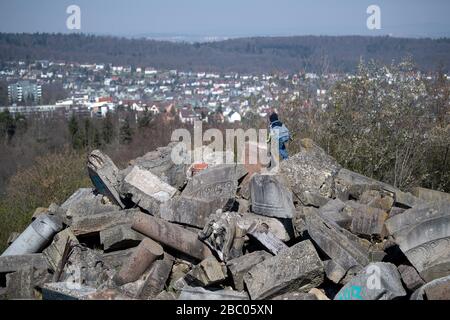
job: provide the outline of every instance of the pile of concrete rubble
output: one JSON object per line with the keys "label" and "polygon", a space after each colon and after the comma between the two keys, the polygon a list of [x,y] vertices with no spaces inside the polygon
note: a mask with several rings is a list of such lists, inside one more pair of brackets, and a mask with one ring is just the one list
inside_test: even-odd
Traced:
{"label": "pile of concrete rubble", "polygon": [[304,139],[300,153],[281,163],[278,171],[269,171],[261,165],[223,164],[217,156],[206,163],[176,164],[170,159],[175,143],[158,149],[132,161],[127,168],[120,170],[108,156],[99,151],[94,151],[89,155],[87,167],[94,187],[80,189],[62,204],[37,209],[28,228],[20,234],[11,235],[8,248],[0,258],[0,297],[4,299],[153,299],[162,300],[225,299],[329,300],[442,299],[450,299],[450,194],[419,188],[408,193],[343,168],[311,140]]}

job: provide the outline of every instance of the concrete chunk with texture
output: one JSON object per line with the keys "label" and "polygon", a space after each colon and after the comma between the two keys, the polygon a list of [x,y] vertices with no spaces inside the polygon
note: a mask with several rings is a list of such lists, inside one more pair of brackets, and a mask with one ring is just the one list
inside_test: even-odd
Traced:
{"label": "concrete chunk with texture", "polygon": [[426,203],[408,210],[391,218],[386,221],[386,226],[390,234],[394,237],[395,241],[411,263],[426,282],[448,275],[450,272],[450,203],[446,202],[437,202],[435,203]]}
{"label": "concrete chunk with texture", "polygon": [[424,285],[418,289],[411,295],[410,300],[450,300],[450,275],[447,276],[440,278],[435,279],[432,281]]}
{"label": "concrete chunk with texture", "polygon": [[81,235],[93,233],[97,233],[103,230],[120,225],[124,224],[128,224],[132,223],[136,214],[141,211],[133,209],[127,210],[110,212],[78,217],[73,220],[70,228],[76,236]]}
{"label": "concrete chunk with texture", "polygon": [[131,229],[131,223],[111,227],[104,230],[100,231],[100,242],[103,246],[103,251],[120,250],[136,246],[145,238],[140,234]]}
{"label": "concrete chunk with texture", "polygon": [[231,260],[227,262],[227,266],[230,271],[234,285],[235,289],[239,291],[244,290],[244,276],[251,268],[267,259],[272,257],[272,255],[265,251],[254,251],[256,252],[249,253],[239,257]]}
{"label": "concrete chunk with texture", "polygon": [[255,174],[250,181],[251,205],[251,209],[254,213],[265,216],[281,218],[293,218],[295,214],[295,208],[293,202],[292,193],[284,184],[281,177],[279,176],[267,174]]}
{"label": "concrete chunk with texture", "polygon": [[298,291],[306,292],[322,283],[324,278],[324,271],[323,264],[311,242],[306,240],[280,252],[279,254],[271,258],[265,260],[255,266],[244,276],[244,280],[252,300],[265,299],[287,292]]}
{"label": "concrete chunk with texture", "polygon": [[313,241],[336,263],[342,267],[346,272],[350,269],[355,268],[363,268],[370,262],[368,249],[359,242],[359,238],[336,224],[325,219],[318,214],[310,214],[306,215],[306,221],[308,232]]}
{"label": "concrete chunk with texture", "polygon": [[236,165],[226,165],[224,164],[208,168],[198,173],[189,180],[182,194],[183,195],[205,200],[218,200],[218,206],[223,207],[230,199],[234,199],[237,190],[238,180]]}
{"label": "concrete chunk with texture", "polygon": [[125,177],[121,186],[121,193],[137,205],[153,214],[158,214],[160,205],[173,197],[177,191],[175,188],[164,182],[148,170],[144,170],[136,166],[125,176]]}
{"label": "concrete chunk with texture", "polygon": [[306,191],[317,193],[323,197],[327,198],[333,196],[333,178],[339,170],[340,166],[335,159],[330,156],[321,148],[310,139],[304,139],[300,141],[301,145],[300,152],[290,157],[288,160],[281,162],[280,166],[281,172],[288,180],[289,186],[294,194],[301,198]]}
{"label": "concrete chunk with texture", "polygon": [[0,273],[8,273],[17,271],[25,266],[32,266],[37,269],[41,269],[48,268],[48,263],[43,253],[36,253],[34,254],[17,255],[7,256],[0,256]]}
{"label": "concrete chunk with texture", "polygon": [[214,285],[223,281],[227,278],[226,267],[215,258],[216,257],[211,256],[202,261],[197,265],[193,267],[191,271],[188,272],[184,279],[187,283],[195,286],[200,285],[204,287]]}
{"label": "concrete chunk with texture", "polygon": [[196,227],[203,228],[208,220],[208,218],[211,214],[215,213],[217,209],[221,209],[220,202],[214,199],[206,200],[183,195],[184,196],[177,197],[170,200],[161,205],[160,210],[160,217],[168,221],[175,222]]}
{"label": "concrete chunk with texture", "polygon": [[401,278],[396,266],[390,263],[377,262],[369,264],[365,269],[361,271],[346,284],[338,293],[335,297],[335,300],[392,300],[407,295],[402,285]]}
{"label": "concrete chunk with texture", "polygon": [[114,203],[123,208],[125,207],[121,199],[119,194],[119,190],[120,182],[121,178],[119,170],[112,160],[105,154],[98,150],[93,150],[88,157],[88,162],[87,166],[90,178],[96,189],[99,193],[104,195],[110,199]]}

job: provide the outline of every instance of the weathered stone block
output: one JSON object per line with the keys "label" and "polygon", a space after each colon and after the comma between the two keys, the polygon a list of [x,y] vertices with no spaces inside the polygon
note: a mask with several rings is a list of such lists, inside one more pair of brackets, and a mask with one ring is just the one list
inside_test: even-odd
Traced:
{"label": "weathered stone block", "polygon": [[148,300],[154,298],[163,291],[170,275],[174,261],[173,257],[172,257],[165,253],[163,259],[156,260],[151,266],[145,282],[142,287],[138,295],[139,298]]}
{"label": "weathered stone block", "polygon": [[187,166],[183,160],[181,164],[175,164],[172,160],[172,152],[178,152],[177,155],[180,159],[185,159],[188,155],[187,150],[180,148],[173,149],[179,143],[175,142],[163,147],[161,147],[129,162],[131,166],[137,166],[142,169],[148,170],[157,176],[163,181],[178,189],[184,185],[186,178],[186,174]]}
{"label": "weathered stone block", "polygon": [[330,156],[321,148],[308,138],[301,140],[302,147],[299,153],[292,156],[287,160],[281,162],[280,166],[281,172],[288,179],[288,183],[293,193],[299,196],[306,191],[315,192],[326,198],[333,196],[333,178],[339,170],[340,166],[335,159]]}
{"label": "weathered stone block", "polygon": [[280,218],[293,218],[295,214],[295,208],[293,202],[291,191],[285,186],[280,176],[265,174],[261,175],[254,175],[250,183],[251,201],[252,205],[251,210],[255,213],[261,215]]}
{"label": "weathered stone block", "polygon": [[222,207],[227,203],[229,199],[234,199],[237,188],[237,180],[236,165],[219,165],[214,167],[201,171],[189,180],[182,194],[188,196],[205,200],[218,200],[218,206]]}
{"label": "weathered stone block", "polygon": [[177,190],[168,184],[162,181],[155,175],[149,171],[141,169],[139,167],[135,167],[124,177],[120,190],[123,195],[137,205],[153,214],[158,214],[160,205],[173,197],[177,191]]}
{"label": "weathered stone block", "polygon": [[346,211],[352,216],[352,221],[350,227],[351,232],[358,235],[371,237],[376,236],[382,238],[385,234],[384,223],[388,216],[386,212],[380,209],[372,207],[352,201],[348,201],[346,204],[348,210]]}
{"label": "weathered stone block", "polygon": [[265,251],[256,251],[239,257],[231,260],[227,262],[227,266],[230,271],[234,285],[234,288],[239,291],[244,291],[244,275],[252,268],[256,265],[273,256]]}
{"label": "weathered stone block", "polygon": [[439,202],[435,203],[426,203],[408,210],[387,220],[386,226],[390,234],[394,237],[395,241],[411,263],[426,282],[448,275],[450,272],[450,203],[446,202]]}
{"label": "weathered stone block", "polygon": [[24,267],[28,266],[32,266],[37,269],[45,269],[49,267],[47,261],[45,257],[41,252],[36,254],[15,255],[9,256],[0,256],[0,273],[9,273],[17,271]]}
{"label": "weathered stone block", "polygon": [[53,271],[57,271],[60,266],[63,256],[66,245],[69,240],[72,245],[79,244],[78,240],[69,228],[68,228],[55,235],[53,241],[43,252],[50,266]]}
{"label": "weathered stone block", "polygon": [[197,265],[193,267],[191,271],[189,271],[185,277],[186,282],[191,285],[210,286],[221,282],[227,278],[226,267],[222,264],[214,257],[208,257]]}
{"label": "weathered stone block", "polygon": [[424,285],[418,289],[411,295],[410,300],[450,300],[450,274],[448,276],[432,280],[432,281]]}
{"label": "weathered stone block", "polygon": [[161,205],[160,212],[160,217],[165,220],[202,228],[204,227],[210,215],[216,212],[217,209],[221,209],[219,201],[215,199],[205,200],[182,195],[184,196],[177,197],[170,200]]}
{"label": "weathered stone block", "polygon": [[105,154],[98,150],[93,150],[88,158],[88,162],[87,166],[90,178],[96,189],[100,193],[106,196],[114,203],[118,205],[122,208],[124,208],[124,204],[123,204],[118,192],[121,179],[120,175],[119,170],[111,159]]}
{"label": "weathered stone block", "polygon": [[443,201],[450,202],[450,193],[447,193],[429,189],[419,187],[412,189],[412,194],[420,199],[421,199],[426,202],[439,202]]}
{"label": "weathered stone block", "polygon": [[140,234],[131,229],[131,223],[116,226],[100,231],[100,241],[105,251],[120,250],[136,246],[145,238]]}
{"label": "weathered stone block", "polygon": [[369,264],[365,269],[360,272],[347,283],[337,294],[334,299],[337,300],[391,300],[407,295],[402,285],[400,275],[395,265],[388,263],[377,262]]}
{"label": "weathered stone block", "polygon": [[88,234],[93,233],[97,233],[103,230],[116,226],[124,224],[128,224],[132,223],[136,214],[141,211],[134,209],[118,211],[103,213],[87,216],[81,216],[73,219],[72,223],[70,227],[72,231],[76,236]]}
{"label": "weathered stone block", "polygon": [[424,280],[422,279],[415,269],[411,266],[403,265],[397,266],[399,271],[402,279],[404,283],[409,290],[414,291],[418,289],[420,287],[425,284]]}
{"label": "weathered stone block", "polygon": [[322,283],[324,278],[324,273],[323,264],[311,242],[306,240],[280,252],[278,255],[267,259],[258,264],[248,271],[244,278],[250,296],[253,300],[270,298],[278,294],[295,291],[302,291],[306,292]]}
{"label": "weathered stone block", "polygon": [[370,261],[368,248],[362,245],[359,238],[332,222],[326,220],[318,214],[309,214],[305,216],[309,235],[313,240],[333,261],[339,265],[346,271],[353,268],[364,268]]}

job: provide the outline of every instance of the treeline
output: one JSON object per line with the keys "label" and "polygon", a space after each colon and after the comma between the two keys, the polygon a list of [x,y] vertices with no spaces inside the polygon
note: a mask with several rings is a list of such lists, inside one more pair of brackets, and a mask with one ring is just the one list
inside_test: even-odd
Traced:
{"label": "treeline", "polygon": [[381,63],[391,63],[393,59],[397,61],[406,56],[412,56],[420,69],[430,71],[441,67],[446,71],[450,70],[450,39],[411,39],[386,37],[346,36],[314,36],[245,38],[207,43],[178,43],[141,39],[134,39],[76,34],[14,34],[0,33],[0,61],[48,59],[85,63],[90,62],[98,62],[131,65],[153,66],[157,68],[170,69],[174,68],[184,70],[256,72],[269,72],[276,71],[297,72],[303,70],[310,72],[334,71],[353,72],[361,58],[368,60],[373,59]]}

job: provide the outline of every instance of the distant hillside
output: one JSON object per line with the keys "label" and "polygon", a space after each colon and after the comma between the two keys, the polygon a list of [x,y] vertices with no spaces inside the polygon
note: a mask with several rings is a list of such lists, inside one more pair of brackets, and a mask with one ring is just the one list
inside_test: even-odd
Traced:
{"label": "distant hillside", "polygon": [[0,61],[22,59],[53,59],[77,62],[103,62],[107,63],[152,66],[159,68],[169,68],[211,71],[261,72],[282,71],[296,72],[300,70],[315,72],[323,70],[334,71],[353,71],[361,57],[367,60],[373,59],[386,63],[411,55],[422,70],[435,70],[441,65],[446,71],[450,71],[450,39],[408,39],[385,37],[341,36],[266,37],[234,39],[217,42],[193,44],[94,36],[78,34],[10,34],[0,33]]}

